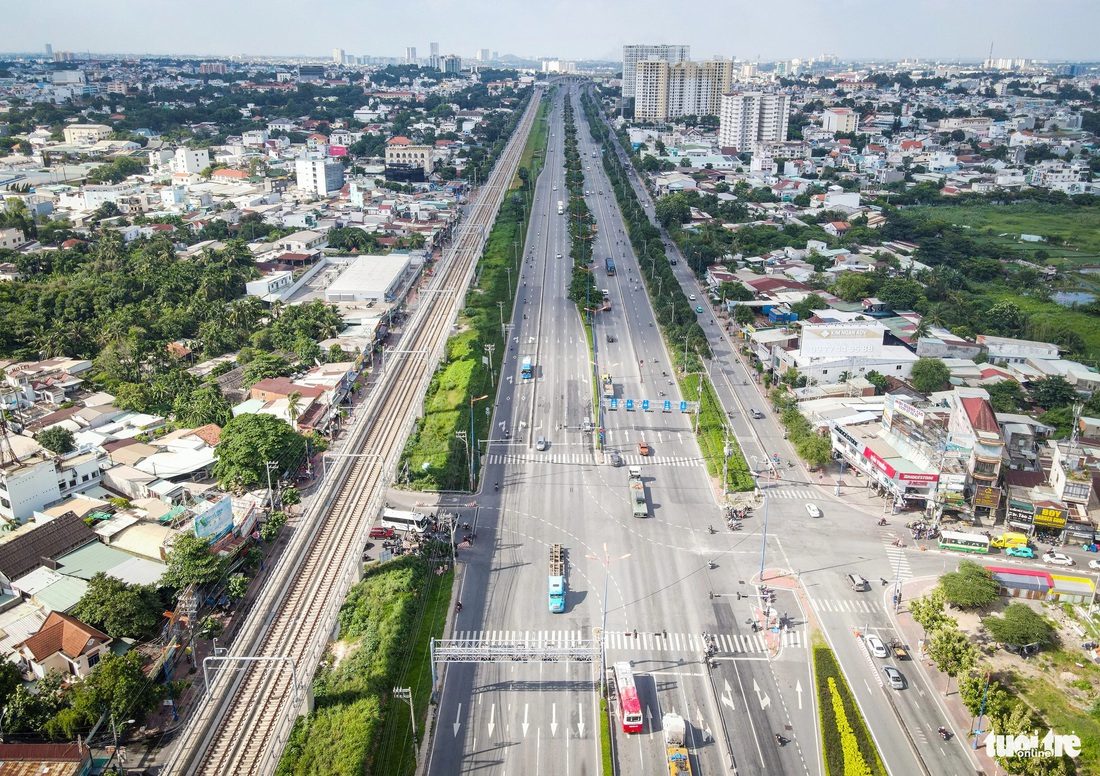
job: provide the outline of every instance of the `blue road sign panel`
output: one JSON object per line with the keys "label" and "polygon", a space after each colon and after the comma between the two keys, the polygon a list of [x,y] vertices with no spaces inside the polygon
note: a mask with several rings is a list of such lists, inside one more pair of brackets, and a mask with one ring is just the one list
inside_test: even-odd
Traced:
{"label": "blue road sign panel", "polygon": [[663,403],[663,412],[670,412],[671,410],[671,401],[666,399]]}
{"label": "blue road sign panel", "polygon": [[609,401],[609,409],[614,410],[618,410],[619,400],[616,398],[611,398]]}
{"label": "blue road sign panel", "polygon": [[625,402],[627,411],[634,411],[634,399],[626,399]]}
{"label": "blue road sign panel", "polygon": [[650,404],[649,400],[643,400],[642,403],[642,407],[643,411],[649,411],[650,409]]}
{"label": "blue road sign panel", "polygon": [[687,412],[688,410],[688,404],[686,401],[682,401],[678,404],[680,404],[680,411],[683,412]]}

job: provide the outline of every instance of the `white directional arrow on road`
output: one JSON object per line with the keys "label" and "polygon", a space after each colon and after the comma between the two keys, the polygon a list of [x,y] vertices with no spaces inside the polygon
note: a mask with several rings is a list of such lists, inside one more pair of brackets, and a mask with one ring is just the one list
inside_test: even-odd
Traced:
{"label": "white directional arrow on road", "polygon": [[490,738],[492,736],[495,726],[494,717],[495,719],[495,703],[491,705],[490,720],[487,725]]}
{"label": "white directional arrow on road", "polygon": [[552,736],[556,736],[557,723],[556,720],[556,703],[552,703],[552,720],[550,725]]}
{"label": "white directional arrow on road", "polygon": [[803,708],[802,703],[802,689],[801,685],[800,680],[796,684],[796,692],[798,696],[798,707],[800,710]]}
{"label": "white directional arrow on road", "polygon": [[525,704],[524,711],[524,720],[522,724],[522,731],[525,738],[529,728],[528,717],[528,704]]}
{"label": "white directional arrow on road", "polygon": [[453,725],[454,735],[456,738],[461,725],[459,721],[461,716],[462,704],[458,703],[458,709],[456,715],[456,720]]}
{"label": "white directional arrow on road", "polygon": [[578,703],[579,714],[578,731],[578,736],[583,738],[584,734],[585,726],[583,714],[584,708],[583,703]]}
{"label": "white directional arrow on road", "polygon": [[766,708],[770,705],[770,699],[760,688],[755,678],[753,681],[753,688],[758,698],[762,710]]}
{"label": "white directional arrow on road", "polygon": [[735,708],[732,696],[732,689],[728,681],[729,680],[724,680],[724,691],[720,698],[721,702],[726,705],[732,710],[735,710]]}

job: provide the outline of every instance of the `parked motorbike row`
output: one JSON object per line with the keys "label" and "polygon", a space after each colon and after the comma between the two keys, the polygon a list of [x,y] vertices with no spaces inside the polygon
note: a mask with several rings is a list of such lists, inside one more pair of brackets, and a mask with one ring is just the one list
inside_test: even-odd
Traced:
{"label": "parked motorbike row", "polygon": [[912,534],[912,539],[935,539],[939,537],[939,530],[936,526],[920,521],[916,521],[905,524],[910,529]]}

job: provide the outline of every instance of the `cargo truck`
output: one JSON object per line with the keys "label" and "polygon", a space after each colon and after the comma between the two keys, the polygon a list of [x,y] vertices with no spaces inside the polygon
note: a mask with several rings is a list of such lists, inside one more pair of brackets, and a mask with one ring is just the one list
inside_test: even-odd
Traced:
{"label": "cargo truck", "polygon": [[666,755],[669,776],[691,776],[690,758],[686,745],[686,722],[680,715],[673,713],[666,713],[663,718],[662,723],[666,745]]}
{"label": "cargo truck", "polygon": [[524,356],[521,361],[521,375],[523,379],[531,379],[533,376],[533,361],[531,356]]}
{"label": "cargo truck", "polygon": [[548,605],[550,613],[562,613],[565,608],[565,567],[562,548],[560,544],[553,544],[550,551],[548,582],[549,593],[548,598]]}
{"label": "cargo truck", "polygon": [[634,518],[645,518],[649,516],[648,507],[646,501],[644,483],[641,477],[641,472],[639,467],[631,467],[629,471],[630,476],[628,481]]}
{"label": "cargo truck", "polygon": [[609,399],[615,397],[615,391],[611,374],[605,374],[602,376],[603,396]]}

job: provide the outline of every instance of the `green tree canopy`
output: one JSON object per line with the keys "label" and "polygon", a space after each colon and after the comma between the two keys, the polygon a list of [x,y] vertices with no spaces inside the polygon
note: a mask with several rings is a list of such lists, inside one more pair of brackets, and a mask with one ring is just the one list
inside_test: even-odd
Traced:
{"label": "green tree canopy", "polygon": [[235,485],[250,486],[266,481],[266,463],[270,461],[278,462],[281,471],[292,471],[296,469],[305,454],[305,440],[283,420],[272,415],[244,414],[232,419],[222,430],[217,451],[218,459],[212,471],[220,482],[227,486]]}
{"label": "green tree canopy", "polygon": [[800,321],[808,319],[812,317],[815,309],[826,309],[828,306],[826,300],[818,294],[813,293],[808,295],[798,302],[791,305],[792,312],[796,313]]}
{"label": "green tree canopy", "polygon": [[754,294],[743,283],[726,281],[720,284],[717,291],[718,295],[727,301],[749,301],[754,299]]}
{"label": "green tree canopy", "polygon": [[59,454],[64,454],[70,452],[75,448],[75,444],[73,432],[66,428],[59,426],[53,426],[43,431],[37,435],[36,440],[43,447],[52,452]]}
{"label": "green tree canopy", "polygon": [[957,621],[945,614],[944,604],[946,599],[942,586],[937,586],[925,594],[925,595],[909,600],[909,610],[915,621],[922,626],[926,633],[931,633],[941,628],[948,627],[956,627]]}
{"label": "green tree canopy", "polygon": [[113,638],[130,637],[140,641],[151,639],[160,629],[164,607],[155,587],[151,585],[133,585],[100,572],[93,576],[84,595],[74,608],[72,614],[84,622],[102,630]]}
{"label": "green tree canopy", "polygon": [[990,402],[995,412],[1014,413],[1019,410],[1024,398],[1024,393],[1020,384],[1012,380],[1005,380],[1001,382],[984,386],[990,397]]}
{"label": "green tree canopy", "polygon": [[1034,644],[1045,645],[1051,642],[1053,635],[1053,628],[1049,622],[1025,603],[1013,602],[1006,607],[1002,616],[991,616],[983,619],[982,624],[997,641],[1016,647]]}
{"label": "green tree canopy", "polygon": [[974,561],[962,560],[956,571],[949,572],[941,576],[940,581],[946,602],[960,609],[982,608],[998,600],[1000,586],[993,578],[992,573]]}
{"label": "green tree canopy", "polygon": [[929,393],[941,390],[948,381],[950,375],[950,371],[943,361],[937,358],[920,358],[912,365],[909,377],[910,382],[916,390],[922,393]]}
{"label": "green tree canopy", "polygon": [[1078,394],[1072,385],[1061,375],[1055,375],[1033,383],[1030,392],[1032,399],[1039,405],[1047,410],[1052,410],[1070,406],[1078,399]]}
{"label": "green tree canopy", "polygon": [[215,381],[209,381],[188,394],[177,396],[174,406],[175,420],[183,426],[193,428],[212,423],[224,428],[232,418],[231,407],[223,396],[219,387]]}
{"label": "green tree canopy", "polygon": [[42,727],[51,738],[74,738],[81,729],[89,727],[105,715],[112,716],[117,722],[132,718],[141,722],[160,703],[162,686],[148,681],[143,669],[144,659],[139,651],[131,651],[123,655],[107,654],[84,681],[75,683],[69,690],[70,709],[58,714]]}
{"label": "green tree canopy", "polygon": [[242,374],[242,387],[247,389],[260,380],[290,375],[293,371],[293,366],[283,357],[267,353],[263,353],[252,359],[245,367]]}
{"label": "green tree canopy", "polygon": [[948,676],[947,686],[949,687],[951,678],[964,674],[976,665],[979,655],[978,648],[969,639],[966,634],[952,628],[940,628],[932,633],[927,648],[928,654],[940,671]]}
{"label": "green tree canopy", "polygon": [[218,580],[226,569],[226,559],[210,552],[211,544],[209,540],[198,537],[193,532],[184,532],[179,535],[167,556],[168,568],[161,580],[163,585],[177,590],[181,590],[191,584],[205,586]]}

